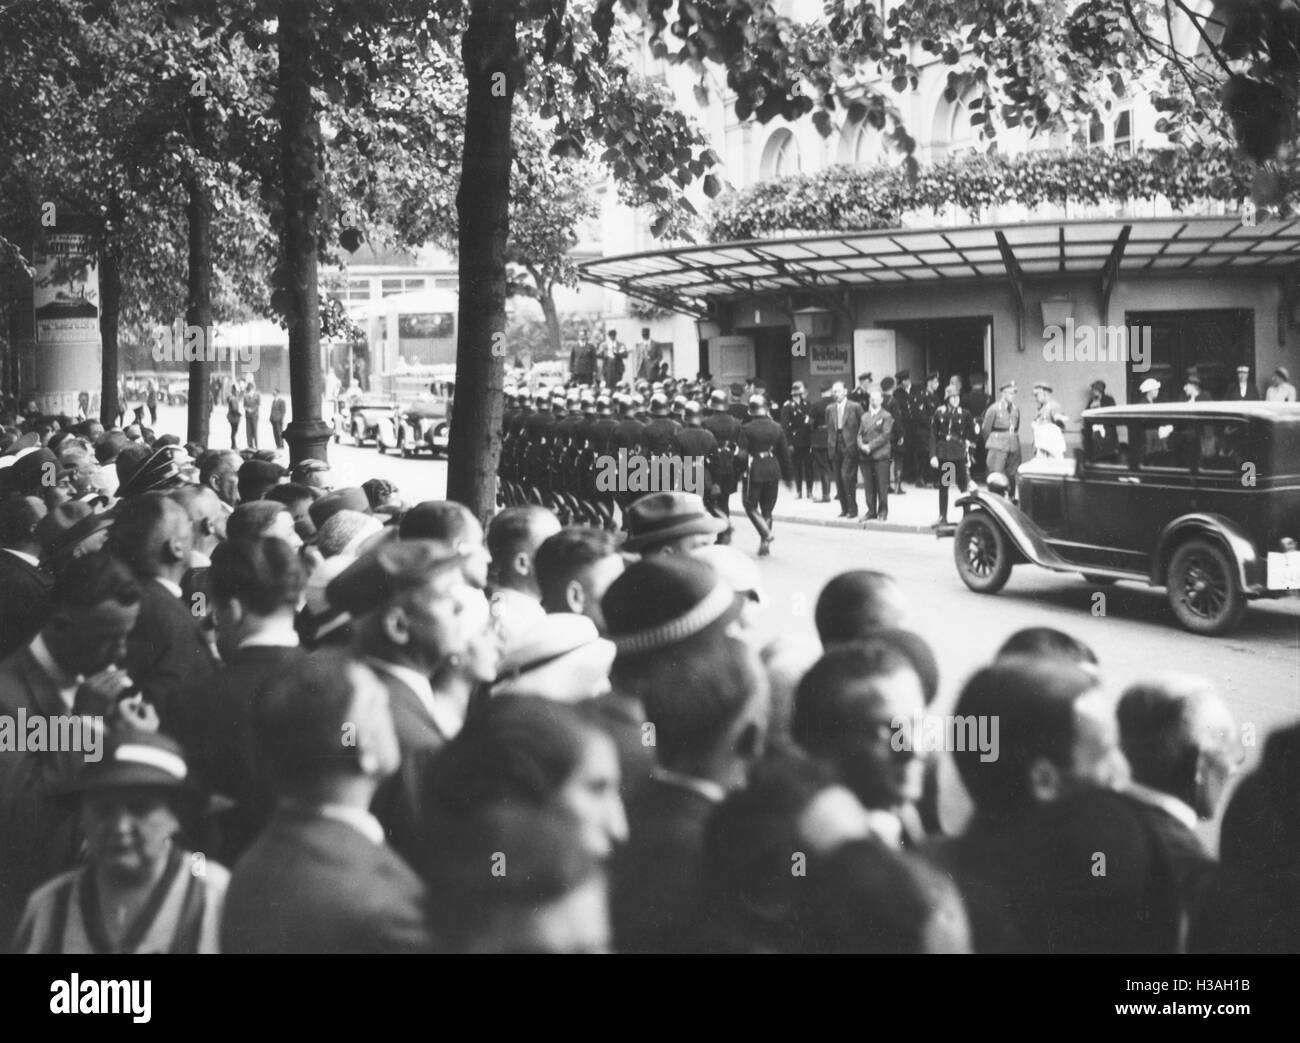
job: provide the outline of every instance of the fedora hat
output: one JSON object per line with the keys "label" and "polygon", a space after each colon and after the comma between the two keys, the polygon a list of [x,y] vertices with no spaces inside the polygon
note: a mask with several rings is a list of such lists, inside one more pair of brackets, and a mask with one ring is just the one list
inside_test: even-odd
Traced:
{"label": "fedora hat", "polygon": [[700,495],[682,492],[662,492],[648,494],[634,502],[628,509],[628,537],[625,543],[626,550],[638,552],[684,536],[695,534],[715,535],[727,528],[727,522],[708,514]]}

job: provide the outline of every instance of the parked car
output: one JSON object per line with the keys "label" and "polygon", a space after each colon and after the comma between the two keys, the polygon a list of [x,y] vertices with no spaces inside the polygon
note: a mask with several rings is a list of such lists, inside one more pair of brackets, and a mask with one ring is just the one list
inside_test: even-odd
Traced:
{"label": "parked car", "polygon": [[386,423],[391,425],[395,402],[392,396],[369,393],[364,393],[358,396],[340,398],[334,417],[335,441],[340,441],[345,434],[350,436],[356,445],[362,446],[371,441],[377,442],[381,425]]}
{"label": "parked car", "polygon": [[379,426],[377,445],[381,453],[393,448],[405,457],[418,455],[421,450],[428,450],[435,457],[446,452],[448,445],[454,389],[454,382],[435,379],[426,391],[407,404],[396,407],[390,422]]}
{"label": "parked car", "polygon": [[1249,600],[1281,597],[1300,589],[1300,408],[1299,404],[1210,402],[1129,405],[1086,410],[1083,415],[1083,445],[1069,461],[1027,461],[1019,475],[1019,507],[1002,496],[978,490],[957,501],[964,514],[955,531],[954,557],[958,573],[971,590],[994,594],[1006,584],[1015,565],[1029,563],[1060,572],[1080,572],[1089,582],[1107,584],[1126,579],[1166,588],[1169,605],[1179,623],[1192,632],[1221,635],[1237,625]]}

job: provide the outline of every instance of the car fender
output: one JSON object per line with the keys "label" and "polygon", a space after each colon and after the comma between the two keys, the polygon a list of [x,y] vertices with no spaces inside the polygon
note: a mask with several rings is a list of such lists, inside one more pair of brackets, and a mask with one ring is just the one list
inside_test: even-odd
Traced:
{"label": "car fender", "polygon": [[397,441],[394,421],[388,417],[382,417],[377,419],[374,425],[376,441],[385,448],[396,448]]}
{"label": "car fender", "polygon": [[965,495],[956,501],[965,513],[978,509],[986,511],[999,526],[1022,560],[1050,569],[1060,571],[1077,571],[1077,567],[1065,562],[1049,545],[1033,521],[1012,502],[1001,496],[980,490]]}
{"label": "car fender", "polygon": [[1256,553],[1253,543],[1236,523],[1223,515],[1208,513],[1195,513],[1182,516],[1171,522],[1161,531],[1153,557],[1151,574],[1153,584],[1162,585],[1166,584],[1169,565],[1176,546],[1190,535],[1203,536],[1221,544],[1236,564],[1239,582],[1246,593],[1257,593],[1265,589],[1266,562]]}

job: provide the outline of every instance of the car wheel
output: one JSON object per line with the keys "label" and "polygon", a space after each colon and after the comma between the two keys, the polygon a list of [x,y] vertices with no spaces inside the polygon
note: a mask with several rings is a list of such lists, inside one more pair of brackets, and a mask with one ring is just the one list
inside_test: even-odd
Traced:
{"label": "car wheel", "polygon": [[1083,579],[1089,584],[1099,586],[1111,586],[1118,582],[1118,578],[1114,577],[1089,573],[1081,573]]}
{"label": "car wheel", "polygon": [[1215,542],[1197,539],[1181,544],[1173,554],[1167,575],[1167,596],[1172,609],[1180,624],[1188,630],[1203,634],[1221,634],[1238,624],[1246,606],[1246,599],[1237,582],[1235,565],[1225,550]]}
{"label": "car wheel", "polygon": [[977,510],[966,514],[957,527],[955,535],[954,556],[957,570],[962,580],[971,590],[981,593],[995,593],[1003,587],[1009,578],[1012,566],[1011,554],[1007,538],[998,524],[984,510]]}

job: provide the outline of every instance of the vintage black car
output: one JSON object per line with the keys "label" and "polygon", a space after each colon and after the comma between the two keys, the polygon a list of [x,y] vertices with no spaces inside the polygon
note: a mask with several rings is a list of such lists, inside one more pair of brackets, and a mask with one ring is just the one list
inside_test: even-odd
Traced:
{"label": "vintage black car", "polygon": [[356,445],[363,446],[369,441],[378,442],[383,424],[391,425],[395,401],[391,395],[369,393],[356,397],[341,397],[338,402],[334,419],[334,438],[337,443],[345,433],[350,435]]}
{"label": "vintage black car", "polygon": [[396,407],[389,423],[380,425],[376,445],[381,453],[389,449],[397,450],[403,457],[415,456],[426,449],[434,456],[444,455],[448,449],[452,406],[454,398],[454,383],[447,381],[433,381],[426,390],[406,404]]}
{"label": "vintage black car", "polygon": [[957,501],[964,513],[955,533],[954,559],[961,578],[974,592],[995,593],[1006,584],[1013,566],[1029,562],[1056,571],[1081,573],[1090,582],[1101,584],[1132,580],[1166,588],[1169,603],[1180,625],[1201,634],[1222,634],[1238,623],[1249,599],[1281,597],[1300,588],[1300,404],[1211,402],[1207,403],[1136,405],[1085,410],[1082,447],[1068,460],[1029,461],[1020,469],[1018,506],[999,495],[978,491]]}

